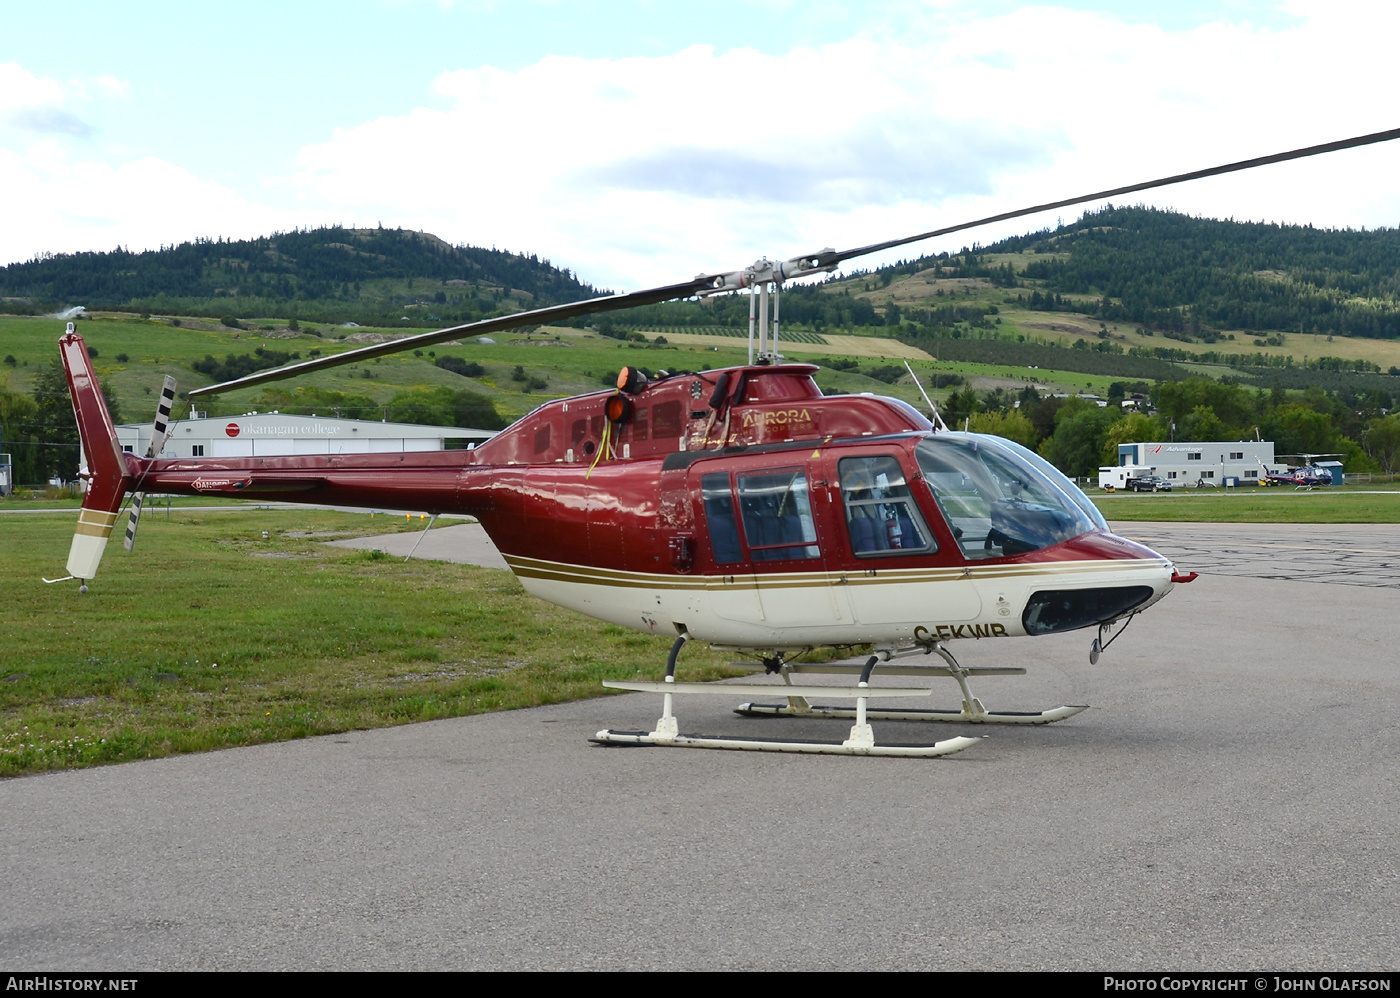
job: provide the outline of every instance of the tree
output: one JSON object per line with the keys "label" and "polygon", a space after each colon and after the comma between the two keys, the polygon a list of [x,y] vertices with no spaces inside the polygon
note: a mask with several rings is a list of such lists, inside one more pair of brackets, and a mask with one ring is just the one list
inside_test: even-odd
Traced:
{"label": "tree", "polygon": [[1184,441],[1212,441],[1226,439],[1228,435],[1224,424],[1213,409],[1205,405],[1198,405],[1177,424],[1177,439]]}
{"label": "tree", "polygon": [[[78,470],[79,439],[66,376],[61,364],[56,360],[36,374],[33,396],[35,407],[32,423],[35,454],[33,468],[36,481],[58,476],[72,478]],[[114,423],[120,422],[120,413],[108,387],[104,384],[102,390]]]}
{"label": "tree", "polygon": [[485,372],[485,368],[478,363],[466,361],[460,357],[445,355],[434,360],[435,366],[464,377],[473,378],[480,378]]}
{"label": "tree", "polygon": [[986,412],[974,414],[970,418],[970,428],[973,432],[990,434],[1006,438],[1033,450],[1039,439],[1035,428],[1028,417],[1018,409],[1002,412]]}
{"label": "tree", "polygon": [[1086,400],[1070,399],[1056,414],[1056,427],[1054,435],[1044,441],[1039,448],[1040,454],[1071,477],[1093,475],[1097,470],[1110,427],[1119,419],[1119,414],[1108,408],[1101,408]]}
{"label": "tree", "polygon": [[37,469],[39,447],[35,446],[34,421],[38,406],[30,396],[9,390],[7,379],[0,383],[0,450],[13,452],[14,465],[13,469],[14,483],[29,483],[43,480]]}
{"label": "tree", "polygon": [[265,388],[250,401],[250,405],[260,411],[274,409],[287,414],[333,416],[340,418],[380,419],[385,409],[370,396],[302,385],[293,390],[278,388]]}
{"label": "tree", "polygon": [[1277,454],[1304,454],[1345,453],[1343,446],[1343,437],[1331,418],[1302,403],[1293,403],[1278,408],[1261,423],[1261,429],[1266,439],[1273,439]]}
{"label": "tree", "polygon": [[[1237,385],[1220,383],[1204,378],[1194,377],[1184,381],[1162,383],[1154,392],[1157,409],[1170,421],[1176,423],[1180,432],[1184,422],[1203,407],[1211,411],[1221,427],[1213,432],[1240,436],[1240,431],[1253,425],[1255,411],[1253,398],[1249,392]],[[1190,439],[1213,439],[1199,436]]]}
{"label": "tree", "polygon": [[1373,420],[1363,435],[1361,442],[1367,454],[1387,473],[1393,473],[1400,464],[1400,413]]}
{"label": "tree", "polygon": [[455,391],[443,385],[432,388],[418,388],[399,392],[390,399],[387,408],[388,418],[393,421],[432,425],[443,425],[484,429],[502,429],[508,424],[496,411],[490,400],[484,396],[470,391]]}
{"label": "tree", "polygon": [[957,428],[954,423],[961,423],[967,418],[979,412],[981,408],[979,399],[975,390],[968,386],[963,390],[950,393],[942,408],[945,417],[951,428]]}
{"label": "tree", "polygon": [[1129,443],[1162,441],[1168,438],[1162,420],[1158,417],[1139,412],[1131,412],[1110,426],[1106,434],[1101,459],[1104,464],[1113,465],[1118,463],[1118,445]]}

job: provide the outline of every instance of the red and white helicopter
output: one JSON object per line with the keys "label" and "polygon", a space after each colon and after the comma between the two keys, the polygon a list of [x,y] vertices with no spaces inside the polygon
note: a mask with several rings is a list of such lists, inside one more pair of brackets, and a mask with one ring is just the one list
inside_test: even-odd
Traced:
{"label": "red and white helicopter", "polygon": [[1344,457],[1338,453],[1329,454],[1310,454],[1296,455],[1304,461],[1303,465],[1280,472],[1271,471],[1264,465],[1264,482],[1268,485],[1294,485],[1296,489],[1308,490],[1333,484],[1334,480],[1330,472],[1325,468],[1311,462],[1318,458],[1329,457]]}
{"label": "red and white helicopter", "polygon": [[[1024,669],[962,666],[947,647],[952,640],[1038,636],[1097,626],[1091,661],[1134,616],[1189,580],[1162,555],[1111,533],[1099,511],[1073,483],[1039,456],[1003,438],[949,431],[898,399],[870,396],[823,397],[810,365],[781,363],[777,298],[784,283],[877,251],[1022,215],[1400,137],[1397,129],[1013,211],[964,224],[839,252],[831,249],[649,290],[528,311],[374,345],[189,392],[197,397],[492,331],[686,297],[741,291],[750,292],[750,364],[732,369],[643,375],[623,368],[615,389],[546,403],[474,451],[251,458],[160,459],[175,385],[167,378],[153,439],[145,457],[121,452],[83,341],[70,323],[60,345],[88,467],[88,486],[66,567],[86,592],[127,494],[134,494],[126,533],[132,547],[144,492],[275,498],[286,501],[475,515],[527,590],[549,601],[622,626],[674,636],[664,682],[605,682],[606,687],[663,693],[663,714],[652,731],[600,731],[597,743],[932,757],[976,743],[962,736],[917,746],[876,743],[871,719],[1041,724],[1073,716],[1083,705],[1022,714],[988,711],[968,688],[970,675],[1023,673]],[[681,734],[672,706],[675,693],[771,695],[780,690],[786,703],[744,703],[739,713],[854,719],[847,738],[829,742]],[[674,677],[678,654],[690,639],[757,655],[786,685],[678,683]],[[869,709],[868,700],[928,696],[930,688],[871,686],[876,666],[882,675],[952,677],[963,691],[960,711]],[[797,663],[795,654],[823,646],[870,646],[865,665]],[[791,677],[814,673],[852,675],[852,686],[800,685]],[[937,655],[937,664],[887,663],[911,655]],[[815,698],[855,701],[853,708],[812,705]]]}

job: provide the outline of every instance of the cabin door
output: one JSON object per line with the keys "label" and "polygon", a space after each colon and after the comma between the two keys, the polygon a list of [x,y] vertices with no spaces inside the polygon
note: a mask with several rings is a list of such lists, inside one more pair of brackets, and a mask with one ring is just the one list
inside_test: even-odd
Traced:
{"label": "cabin door", "polygon": [[766,455],[745,460],[725,471],[700,471],[699,484],[708,535],[719,579],[711,587],[712,606],[717,614],[732,620],[760,621],[774,628],[849,623],[851,611],[830,578],[827,550],[831,542],[827,499],[819,468]]}

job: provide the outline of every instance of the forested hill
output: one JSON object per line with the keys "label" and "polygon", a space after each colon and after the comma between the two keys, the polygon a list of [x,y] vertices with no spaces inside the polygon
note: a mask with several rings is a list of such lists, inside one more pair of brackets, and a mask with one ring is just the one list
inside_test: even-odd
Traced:
{"label": "forested hill", "polygon": [[[847,281],[791,290],[784,298],[783,318],[819,329],[899,324],[901,312],[879,297],[892,279],[936,269],[942,277],[989,278],[1000,303],[1086,312],[1101,319],[1213,341],[1213,332],[1234,329],[1400,338],[1400,229],[1357,231],[1207,219],[1153,209],[1108,206],[1071,223],[967,251],[905,261]],[[37,313],[68,306],[180,315],[285,318],[383,325],[441,325],[597,295],[599,291],[537,256],[451,244],[415,230],[329,228],[293,231],[245,241],[201,240],[153,251],[62,254],[0,267],[0,311]],[[745,324],[748,304],[728,299],[704,304],[678,303],[616,316],[616,323]],[[920,302],[903,305],[905,320],[915,317]]]}
{"label": "forested hill", "polygon": [[409,307],[444,319],[471,318],[495,312],[590,297],[600,293],[568,272],[532,255],[449,244],[430,234],[399,229],[350,229],[331,227],[302,230],[242,241],[204,240],[138,253],[122,250],[53,255],[0,268],[0,296],[39,308],[65,306],[195,314],[370,320],[401,317]]}
{"label": "forested hill", "polygon": [[1191,330],[1206,325],[1221,328],[1292,331],[1389,338],[1400,337],[1400,230],[1390,228],[1362,231],[1207,219],[1148,208],[1108,207],[1068,225],[998,242],[981,253],[1054,254],[1029,261],[1020,277],[1043,280],[1054,293],[1101,296],[1101,317],[1164,329]]}

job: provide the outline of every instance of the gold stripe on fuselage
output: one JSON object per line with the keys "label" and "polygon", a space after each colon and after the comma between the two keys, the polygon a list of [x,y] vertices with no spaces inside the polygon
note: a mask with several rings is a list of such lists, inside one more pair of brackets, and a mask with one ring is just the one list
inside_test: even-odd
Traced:
{"label": "gold stripe on fuselage", "polygon": [[684,576],[614,570],[505,555],[506,562],[518,577],[599,586],[672,590],[711,590],[823,588],[834,585],[878,585],[947,582],[969,579],[1025,578],[1043,576],[1080,576],[1108,572],[1162,570],[1169,566],[1167,559],[1121,559],[1066,562],[919,568],[915,569],[842,571],[756,575],[750,572],[709,576]]}

